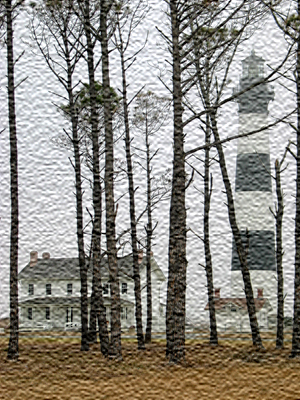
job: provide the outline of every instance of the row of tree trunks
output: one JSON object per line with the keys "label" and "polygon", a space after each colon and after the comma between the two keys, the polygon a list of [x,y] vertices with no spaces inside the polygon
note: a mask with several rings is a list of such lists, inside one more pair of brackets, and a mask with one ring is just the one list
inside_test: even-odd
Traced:
{"label": "row of tree trunks", "polygon": [[111,294],[111,339],[109,352],[109,356],[118,359],[122,359],[121,342],[120,299],[120,294],[118,270],[116,241],[115,228],[115,221],[116,215],[114,197],[114,147],[112,117],[112,108],[110,90],[109,63],[108,38],[107,35],[107,18],[110,6],[107,0],[100,0],[100,21],[101,43],[103,92],[104,108],[105,140],[105,189],[106,211],[106,240],[110,280]]}
{"label": "row of tree trunks", "polygon": [[19,224],[18,184],[18,163],[17,140],[15,105],[14,65],[13,40],[13,21],[12,0],[6,0],[5,4],[6,12],[6,36],[7,58],[8,100],[9,129],[10,145],[10,181],[11,203],[11,225],[10,248],[10,335],[7,358],[17,360],[19,356],[18,330],[19,328],[18,305],[18,246]]}

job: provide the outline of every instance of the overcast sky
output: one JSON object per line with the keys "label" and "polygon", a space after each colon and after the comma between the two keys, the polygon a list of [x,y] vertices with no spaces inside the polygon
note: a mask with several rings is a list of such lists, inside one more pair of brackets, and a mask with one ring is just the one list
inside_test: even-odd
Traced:
{"label": "overcast sky", "polygon": [[[61,89],[38,53],[34,54],[27,26],[28,20],[25,12],[15,22],[15,58],[25,49],[24,55],[16,66],[16,83],[26,77],[26,81],[17,89],[16,99],[19,164],[19,202],[20,206],[19,271],[29,262],[29,251],[50,252],[51,257],[77,257],[74,185],[74,173],[68,158],[72,156],[68,151],[57,147],[52,140],[62,130],[62,119],[52,102],[59,102],[52,92],[62,93]],[[1,184],[0,207],[0,315],[7,314],[9,295],[10,190],[9,185],[9,137],[7,117],[6,78],[6,57],[5,48],[0,48],[0,128],[6,128],[0,137],[0,180]],[[166,29],[166,19],[158,2],[154,1],[148,17],[135,36],[134,45],[139,45],[149,31],[148,43],[128,76],[129,95],[133,96],[146,82],[147,88],[159,95],[169,95],[156,76],[161,73],[166,82],[171,82],[165,61],[164,46],[155,26]],[[216,163],[212,168],[214,183],[211,210],[211,241],[215,286],[221,287],[221,296],[230,296],[231,235],[219,167]],[[244,46],[237,56],[230,75],[229,93],[238,82],[241,72],[241,60],[247,57],[252,49],[269,64],[275,67],[283,57],[286,47],[283,39],[270,18]],[[288,156],[289,168],[284,172],[282,181],[285,198],[284,233],[284,265],[286,300],[286,311],[291,315],[293,298],[294,228],[294,215],[295,171],[293,159]],[[207,299],[204,270],[199,264],[204,263],[204,250],[201,242],[189,231],[187,250],[188,261],[187,316],[197,323],[204,314],[203,310]],[[158,222],[153,249],[155,257],[167,278],[168,266],[168,233],[169,205],[166,201],[155,212],[155,218]],[[154,170],[157,177],[172,165],[172,125],[168,124],[153,140],[153,148],[161,148],[154,164]],[[203,183],[197,176],[187,192],[188,226],[202,235],[203,198],[194,187],[201,190]],[[281,157],[289,139],[294,137],[290,128],[281,125],[270,130],[271,167],[277,157]],[[276,99],[269,105],[270,117],[282,115],[293,108],[293,96],[277,82],[273,82]],[[220,112],[219,123],[222,137],[238,134],[238,115],[236,103],[230,103]],[[236,141],[226,145],[225,153],[233,190],[234,186],[236,155]],[[118,231],[129,224],[128,205],[124,197],[120,202],[117,220]],[[199,130],[187,126],[186,150],[202,143],[203,137]],[[120,88],[120,70],[117,58],[113,54],[111,62],[111,87]],[[135,181],[140,209],[145,198],[144,176],[139,170]],[[116,198],[124,192],[127,182],[116,187]],[[88,188],[85,194],[85,205],[91,209]],[[87,82],[86,66],[80,72],[83,81]],[[142,145],[141,139],[136,138],[133,144]],[[122,150],[119,144],[118,156],[122,157]]]}

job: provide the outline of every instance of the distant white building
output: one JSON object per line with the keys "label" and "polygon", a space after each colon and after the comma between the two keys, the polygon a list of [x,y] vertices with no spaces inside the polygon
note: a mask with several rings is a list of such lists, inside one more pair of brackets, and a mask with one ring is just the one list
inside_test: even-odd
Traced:
{"label": "distant white building", "polygon": [[[78,258],[50,258],[50,253],[43,253],[42,258],[38,258],[38,252],[30,252],[30,261],[18,275],[19,285],[19,303],[20,321],[19,326],[21,330],[53,329],[57,330],[74,329],[79,329],[81,325],[80,306],[80,278]],[[121,303],[121,327],[125,330],[135,325],[135,305],[132,254],[118,259]],[[152,255],[151,259],[152,295],[152,331],[165,331],[165,307],[160,303],[161,287],[166,278]],[[143,324],[144,331],[146,326],[146,296],[147,292],[146,285],[146,262],[142,252],[139,252],[139,262],[141,279]],[[109,290],[107,259],[101,265],[103,296],[107,319],[109,325],[111,300]],[[89,306],[92,290],[92,268],[88,269],[88,292]]]}
{"label": "distant white building", "polygon": [[[220,289],[215,289],[215,297],[214,297],[217,326],[218,331],[250,332],[249,316],[245,297],[220,298]],[[254,300],[256,311],[256,315],[260,330],[268,330],[274,328],[276,321],[271,321],[270,316],[272,313],[272,307],[268,299],[263,297],[263,290],[258,288],[257,296]],[[207,304],[204,310],[209,311],[208,304]]]}

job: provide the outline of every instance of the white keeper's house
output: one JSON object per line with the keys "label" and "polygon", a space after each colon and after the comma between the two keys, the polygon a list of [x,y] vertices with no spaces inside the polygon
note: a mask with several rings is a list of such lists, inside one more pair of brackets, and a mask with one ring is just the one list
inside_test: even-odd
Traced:
{"label": "white keeper's house", "polygon": [[[80,275],[78,258],[51,258],[49,253],[43,253],[42,258],[38,258],[38,253],[33,250],[30,254],[30,261],[18,275],[19,285],[19,310],[20,320],[19,324],[20,330],[55,330],[80,329],[81,324],[80,309]],[[121,305],[121,327],[125,330],[135,325],[135,304],[132,255],[128,255],[118,259]],[[161,292],[161,287],[166,278],[152,255],[151,260],[152,295],[152,332],[158,332],[165,331],[165,306],[160,302]],[[107,318],[109,324],[111,303],[107,260],[104,259],[101,268],[103,295]],[[139,257],[142,295],[143,327],[145,331],[147,314],[146,303],[146,258],[140,250]],[[92,288],[92,268],[88,269],[88,298],[90,303]]]}

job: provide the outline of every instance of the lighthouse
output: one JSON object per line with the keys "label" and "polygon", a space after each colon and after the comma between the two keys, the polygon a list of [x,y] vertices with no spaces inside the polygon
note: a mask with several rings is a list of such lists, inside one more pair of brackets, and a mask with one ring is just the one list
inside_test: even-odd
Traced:
{"label": "lighthouse", "polygon": [[[277,305],[276,300],[277,287],[276,276],[275,245],[275,222],[270,210],[273,205],[271,172],[270,167],[269,133],[267,129],[255,134],[240,138],[237,145],[236,175],[235,184],[235,206],[237,222],[244,244],[249,243],[248,254],[248,266],[250,273],[254,297],[267,298],[272,307],[272,315],[276,314]],[[239,109],[239,134],[258,130],[268,124],[268,103],[274,99],[274,90],[268,83],[262,83],[247,91],[237,98]],[[256,82],[264,78],[264,60],[253,52],[242,61],[242,75],[237,92],[252,86]],[[245,297],[243,280],[235,244],[233,239],[231,267],[231,298],[237,298]]]}

